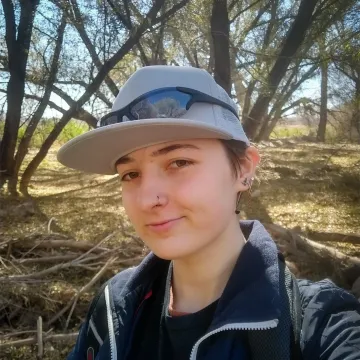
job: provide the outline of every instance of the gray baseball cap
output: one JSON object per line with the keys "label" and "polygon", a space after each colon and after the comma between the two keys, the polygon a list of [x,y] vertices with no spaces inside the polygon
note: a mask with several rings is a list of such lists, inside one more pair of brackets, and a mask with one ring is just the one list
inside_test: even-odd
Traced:
{"label": "gray baseball cap", "polygon": [[72,139],[60,148],[57,155],[58,161],[64,165],[85,172],[110,175],[116,173],[115,163],[121,157],[141,148],[165,142],[178,140],[210,138],[241,141],[250,146],[249,141],[238,118],[236,105],[223,88],[219,86],[207,71],[193,67],[171,66],[158,65],[145,67],[138,70],[129,78],[119,92],[114,102],[111,112],[98,122],[98,127]]}

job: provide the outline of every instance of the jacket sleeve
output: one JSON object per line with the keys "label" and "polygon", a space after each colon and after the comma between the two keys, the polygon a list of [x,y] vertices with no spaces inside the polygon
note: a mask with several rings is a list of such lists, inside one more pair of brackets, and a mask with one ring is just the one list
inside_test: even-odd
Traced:
{"label": "jacket sleeve", "polygon": [[346,291],[336,286],[329,280],[325,280],[315,283],[307,281],[299,281],[303,316],[301,339],[301,346],[304,359],[335,360],[351,360],[360,359],[360,303],[355,297]]}

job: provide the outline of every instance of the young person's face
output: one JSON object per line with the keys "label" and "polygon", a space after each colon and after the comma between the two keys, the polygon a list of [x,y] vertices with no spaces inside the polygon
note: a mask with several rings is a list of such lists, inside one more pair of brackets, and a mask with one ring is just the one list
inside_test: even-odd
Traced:
{"label": "young person's face", "polygon": [[239,176],[235,179],[224,148],[219,140],[211,139],[198,139],[194,140],[173,141],[147,147],[133,152],[119,161],[117,168],[122,184],[122,198],[125,209],[137,233],[151,250],[160,258],[169,259],[177,259],[192,255],[219,239],[233,221],[237,221],[235,211],[237,192],[247,190],[242,183],[245,177],[250,178],[253,174],[255,165],[251,158],[244,161],[244,166]]}

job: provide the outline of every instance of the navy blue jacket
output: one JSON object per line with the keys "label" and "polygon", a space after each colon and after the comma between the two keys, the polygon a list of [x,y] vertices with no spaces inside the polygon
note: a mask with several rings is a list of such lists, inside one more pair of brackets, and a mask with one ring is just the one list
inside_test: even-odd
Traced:
{"label": "navy blue jacket", "polygon": [[[279,273],[277,247],[263,226],[258,221],[241,221],[240,225],[247,241],[234,268],[233,272],[220,299],[211,325],[207,334],[194,345],[190,359],[219,360],[238,360],[243,358],[243,345],[237,342],[239,332],[248,329],[255,329],[261,332],[277,326],[281,310],[279,292]],[[301,334],[301,349],[304,360],[351,360],[360,359],[360,304],[354,296],[336,286],[328,279],[316,283],[304,280],[298,280],[303,318]],[[122,271],[111,279],[105,288],[107,327],[106,336],[100,336],[91,318],[87,317],[81,329],[75,346],[67,360],[87,360],[86,354],[85,333],[92,332],[101,346],[96,360],[125,360],[132,344],[131,340],[133,328],[140,322],[143,305],[150,296],[154,279],[168,269],[169,262],[158,258],[153,254],[149,254],[139,266]],[[208,341],[209,337],[216,341]]]}

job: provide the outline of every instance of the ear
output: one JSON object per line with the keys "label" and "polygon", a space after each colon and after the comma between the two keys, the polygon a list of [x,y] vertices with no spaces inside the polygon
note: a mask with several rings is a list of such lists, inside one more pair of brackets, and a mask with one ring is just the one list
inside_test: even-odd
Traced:
{"label": "ear", "polygon": [[242,192],[247,190],[250,188],[252,180],[255,175],[256,168],[260,161],[260,156],[258,150],[253,146],[249,146],[246,150],[244,158],[241,159],[241,172],[239,172],[236,182],[236,192]]}

